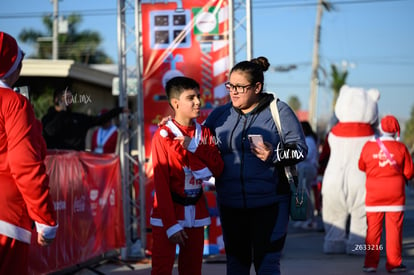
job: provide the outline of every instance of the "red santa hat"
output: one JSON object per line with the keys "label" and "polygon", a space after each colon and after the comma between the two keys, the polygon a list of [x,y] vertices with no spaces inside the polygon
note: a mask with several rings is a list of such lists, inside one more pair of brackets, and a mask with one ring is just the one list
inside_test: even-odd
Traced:
{"label": "red santa hat", "polygon": [[383,117],[381,121],[381,130],[384,135],[393,136],[396,134],[397,134],[397,140],[401,139],[400,138],[400,126],[398,121],[395,117],[391,115],[386,115],[388,116]]}
{"label": "red santa hat", "polygon": [[8,34],[4,32],[0,32],[0,79],[4,79],[8,77],[16,70],[20,63],[23,58],[24,54],[22,50],[18,46],[16,41],[13,37]]}

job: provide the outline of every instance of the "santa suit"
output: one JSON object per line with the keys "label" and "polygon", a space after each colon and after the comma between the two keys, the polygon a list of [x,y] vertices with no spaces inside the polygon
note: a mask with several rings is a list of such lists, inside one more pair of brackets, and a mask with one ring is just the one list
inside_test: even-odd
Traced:
{"label": "santa suit", "polygon": [[91,149],[93,152],[98,153],[115,153],[117,145],[118,135],[117,126],[113,125],[105,130],[102,126],[95,130],[92,136]]}
{"label": "santa suit", "polygon": [[46,145],[41,134],[41,124],[35,117],[30,102],[23,96],[15,92],[0,80],[0,183],[1,187],[0,198],[0,274],[26,274],[28,270],[27,255],[31,237],[32,222],[34,221],[38,232],[42,232],[46,238],[54,238],[57,228],[54,208],[49,192],[48,179],[44,162],[46,151]]}
{"label": "santa suit", "polygon": [[409,152],[404,144],[389,137],[384,136],[380,138],[392,157],[396,162],[398,168],[393,166],[374,138],[365,144],[362,150],[359,161],[359,168],[366,173],[366,197],[365,201],[367,216],[367,222],[368,226],[366,240],[367,247],[365,261],[365,266],[376,268],[379,262],[380,256],[380,252],[383,248],[380,244],[383,220],[385,215],[387,261],[386,266],[387,270],[400,266],[402,261],[402,235],[403,213],[405,202],[405,181],[413,176],[413,162]]}
{"label": "santa suit", "polygon": [[[328,136],[328,140],[330,148],[330,155],[328,164],[323,178],[322,191],[322,213],[325,230],[324,249],[324,253],[336,253],[363,254],[365,251],[355,251],[355,244],[363,244],[365,241],[366,227],[365,204],[365,190],[362,185],[365,181],[365,174],[358,169],[358,161],[361,150],[364,144],[374,136],[374,131],[371,125],[366,123],[344,123],[338,122],[332,129]],[[351,216],[350,221],[349,236],[347,236],[346,231],[347,220],[349,215]]]}
{"label": "santa suit", "polygon": [[[223,162],[209,129],[197,123],[193,126],[182,126],[170,120],[155,133],[152,140],[152,161],[154,169],[154,179],[155,193],[151,221],[153,232],[152,274],[171,274],[175,258],[176,245],[167,239],[184,228],[188,238],[184,247],[180,247],[179,258],[179,274],[201,274],[204,228],[211,223],[206,201],[202,195],[202,181],[213,176],[218,176],[223,168]],[[192,136],[192,141],[186,150],[184,149],[178,140],[174,140],[175,136]]]}

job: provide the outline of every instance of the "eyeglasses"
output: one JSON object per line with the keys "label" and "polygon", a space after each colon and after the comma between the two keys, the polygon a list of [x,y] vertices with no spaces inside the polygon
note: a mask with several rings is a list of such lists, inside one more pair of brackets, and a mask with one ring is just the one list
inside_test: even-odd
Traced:
{"label": "eyeglasses", "polygon": [[246,89],[253,86],[254,85],[250,85],[252,84],[242,86],[238,85],[234,85],[229,82],[226,82],[225,85],[226,88],[229,92],[234,91],[232,92],[236,91],[238,93],[246,93]]}

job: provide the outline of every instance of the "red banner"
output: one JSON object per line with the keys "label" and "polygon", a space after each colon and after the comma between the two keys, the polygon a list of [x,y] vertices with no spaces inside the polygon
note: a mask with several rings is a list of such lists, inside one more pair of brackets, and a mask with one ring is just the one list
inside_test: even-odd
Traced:
{"label": "red banner", "polygon": [[164,88],[167,81],[176,76],[186,76],[195,79],[200,85],[200,92],[203,108],[200,121],[204,120],[213,107],[228,101],[228,95],[224,86],[227,78],[229,58],[228,23],[228,1],[185,0],[163,1],[141,0],[142,14],[143,80],[145,114],[144,119],[145,137],[145,148],[148,158],[150,153],[151,143],[151,138],[158,127],[157,123],[162,118],[173,113],[167,101]]}
{"label": "red banner", "polygon": [[37,245],[37,233],[33,230],[29,264],[30,274],[44,274],[74,266],[114,249],[125,247],[125,236],[122,199],[121,175],[119,158],[114,154],[108,154],[100,155],[86,152],[66,151],[50,151],[45,161],[50,180],[50,187],[59,225],[56,240],[51,246],[44,248]]}
{"label": "red banner", "polygon": [[[147,158],[151,159],[151,138],[158,127],[159,120],[168,115],[172,115],[172,110],[168,104],[165,92],[165,85],[168,80],[176,76],[186,76],[195,79],[200,85],[200,93],[202,104],[202,113],[198,121],[202,122],[213,108],[228,101],[229,97],[224,85],[227,80],[229,66],[228,13],[228,1],[220,0],[179,0],[163,1],[141,0],[142,20],[143,73],[144,111],[145,150]],[[223,251],[220,242],[221,234],[221,229],[218,218],[212,216],[213,223],[208,231],[205,249],[205,254],[215,254]],[[146,184],[147,218],[147,227],[150,232],[149,217],[149,211],[152,206],[153,185],[152,180],[152,165],[150,160],[146,170],[148,180]],[[150,254],[151,248],[151,235],[147,234],[147,248]],[[208,206],[215,208],[215,203]]]}

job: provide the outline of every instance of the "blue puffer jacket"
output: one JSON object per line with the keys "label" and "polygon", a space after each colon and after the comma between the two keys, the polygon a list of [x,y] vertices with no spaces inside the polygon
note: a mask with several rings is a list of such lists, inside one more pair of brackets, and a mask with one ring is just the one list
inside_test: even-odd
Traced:
{"label": "blue puffer jacket", "polygon": [[[274,98],[272,94],[263,93],[258,106],[250,113],[244,114],[238,109],[234,108],[231,103],[216,108],[208,117],[205,124],[215,135],[224,163],[224,170],[221,176],[216,179],[216,186],[218,203],[229,207],[240,208],[251,208],[269,205],[289,198],[289,184],[279,182],[279,173],[283,171],[282,166],[295,164],[306,158],[307,150],[305,139],[300,123],[291,108],[284,102],[278,101],[278,107],[283,133],[284,149],[281,151],[280,137],[270,111],[269,104]],[[251,153],[248,134],[262,134],[264,142],[270,142],[274,149],[273,155],[268,161],[264,162]]]}

